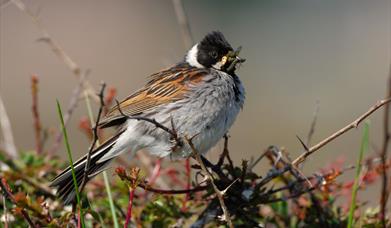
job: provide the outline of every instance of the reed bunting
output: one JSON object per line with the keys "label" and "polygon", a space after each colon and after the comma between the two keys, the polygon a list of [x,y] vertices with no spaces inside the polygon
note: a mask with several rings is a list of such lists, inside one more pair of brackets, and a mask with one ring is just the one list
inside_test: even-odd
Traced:
{"label": "reed bunting", "polygon": [[[211,32],[204,37],[201,42],[194,45],[187,53],[184,60],[173,66],[152,75],[146,85],[139,90],[127,97],[114,107],[104,116],[99,124],[99,128],[117,127],[117,133],[93,151],[90,158],[90,163],[88,171],[88,180],[100,173],[115,158],[124,152],[129,152],[133,155],[142,148],[159,157],[186,158],[192,154],[192,149],[185,143],[178,146],[172,139],[171,135],[149,122],[130,119],[125,116],[140,116],[152,119],[169,128],[173,125],[179,137],[195,136],[192,141],[197,150],[203,154],[212,148],[227,132],[235,120],[244,103],[245,93],[241,81],[235,72],[238,65],[245,60],[238,57],[239,49],[235,51],[220,32]],[[52,181],[51,186],[58,189],[57,193],[67,204],[75,199],[75,193],[71,170],[69,166]],[[79,187],[83,179],[87,154],[74,163],[77,182]]]}

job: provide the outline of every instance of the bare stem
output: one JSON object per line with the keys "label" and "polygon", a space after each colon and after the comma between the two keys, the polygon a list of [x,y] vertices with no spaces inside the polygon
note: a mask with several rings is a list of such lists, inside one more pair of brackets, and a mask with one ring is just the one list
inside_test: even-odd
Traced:
{"label": "bare stem", "polygon": [[104,107],[104,92],[106,85],[105,83],[102,83],[101,89],[99,95],[100,104],[98,113],[95,124],[92,129],[93,135],[93,140],[90,146],[88,154],[87,153],[86,164],[84,170],[83,178],[82,183],[80,188],[80,192],[82,192],[87,182],[89,169],[90,165],[91,155],[94,149],[97,144],[99,139],[98,134],[98,124],[100,120]]}
{"label": "bare stem", "polygon": [[228,226],[232,228],[234,227],[228,210],[225,204],[224,199],[224,194],[227,189],[220,191],[216,185],[215,185],[213,176],[212,175],[208,170],[205,165],[198,151],[195,147],[191,139],[187,138],[186,139],[187,143],[188,143],[192,150],[195,158],[200,165],[202,170],[204,171],[209,179],[212,186],[216,194],[222,208],[224,216],[222,220],[227,222]]}
{"label": "bare stem", "polygon": [[34,123],[35,136],[36,150],[37,154],[41,154],[42,152],[42,143],[41,136],[42,128],[39,114],[38,105],[38,84],[39,80],[37,75],[32,75],[31,80],[32,103],[33,125]]}
{"label": "bare stem", "polygon": [[349,124],[331,135],[312,147],[308,148],[308,150],[303,153],[292,162],[292,165],[296,167],[301,163],[305,161],[308,156],[309,156],[327,144],[353,128],[357,128],[360,123],[374,112],[383,106],[391,102],[391,98],[386,98],[388,99],[381,100],[379,101],[374,105],[366,112]]}

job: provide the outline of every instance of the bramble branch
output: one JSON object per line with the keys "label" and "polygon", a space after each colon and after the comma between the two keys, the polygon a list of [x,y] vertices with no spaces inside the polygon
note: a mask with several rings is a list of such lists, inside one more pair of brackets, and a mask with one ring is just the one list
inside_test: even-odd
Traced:
{"label": "bramble branch", "polygon": [[229,227],[232,228],[234,227],[228,210],[225,204],[224,199],[224,194],[227,190],[235,181],[230,185],[229,185],[227,189],[220,191],[216,185],[215,186],[213,175],[209,172],[204,163],[198,151],[195,147],[192,141],[192,138],[187,138],[186,136],[186,140],[188,144],[191,148],[193,152],[193,155],[199,164],[200,164],[201,168],[206,174],[217,196],[221,206],[224,215],[222,219],[224,221],[226,221]]}
{"label": "bramble branch", "polygon": [[331,135],[312,147],[308,148],[308,150],[303,153],[292,162],[292,165],[296,167],[301,163],[305,161],[308,156],[309,156],[327,144],[353,128],[357,128],[359,124],[374,112],[383,106],[391,102],[391,98],[389,98],[379,101],[366,112],[349,124]]}

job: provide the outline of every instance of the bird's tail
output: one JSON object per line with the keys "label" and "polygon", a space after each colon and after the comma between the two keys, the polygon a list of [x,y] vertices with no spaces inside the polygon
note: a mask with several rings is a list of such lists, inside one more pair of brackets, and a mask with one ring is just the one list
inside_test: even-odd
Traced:
{"label": "bird's tail", "polygon": [[[109,159],[101,162],[99,161],[105,154],[111,150],[116,143],[121,133],[120,132],[114,136],[98,147],[91,153],[90,158],[90,163],[87,172],[86,171],[87,176],[86,181],[88,181],[101,172],[102,172],[112,159]],[[76,194],[72,173],[72,169],[69,165],[68,167],[55,177],[50,186],[57,189],[57,195],[63,200],[65,204],[69,204],[74,202]],[[87,154],[73,164],[78,187],[80,188],[84,178],[85,168],[87,161]]]}

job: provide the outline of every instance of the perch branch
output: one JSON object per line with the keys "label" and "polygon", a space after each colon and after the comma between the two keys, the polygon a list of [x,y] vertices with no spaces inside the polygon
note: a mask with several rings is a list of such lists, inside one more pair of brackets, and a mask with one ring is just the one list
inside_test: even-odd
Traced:
{"label": "perch branch", "polygon": [[386,98],[388,99],[381,100],[379,101],[366,112],[359,117],[355,120],[346,126],[334,133],[317,144],[309,148],[292,162],[292,165],[296,167],[301,163],[306,160],[306,158],[327,144],[348,131],[353,128],[357,128],[360,123],[378,109],[383,106],[391,102],[391,98]]}
{"label": "perch branch", "polygon": [[193,143],[191,137],[190,139],[186,137],[186,140],[193,152],[193,154],[199,164],[200,164],[201,168],[206,174],[209,179],[212,186],[216,194],[223,212],[224,216],[222,220],[227,222],[228,226],[232,228],[234,227],[228,210],[225,204],[224,199],[224,193],[225,193],[227,189],[220,191],[216,185],[215,185],[213,176],[212,175],[208,170],[205,165],[198,151],[195,147]]}

